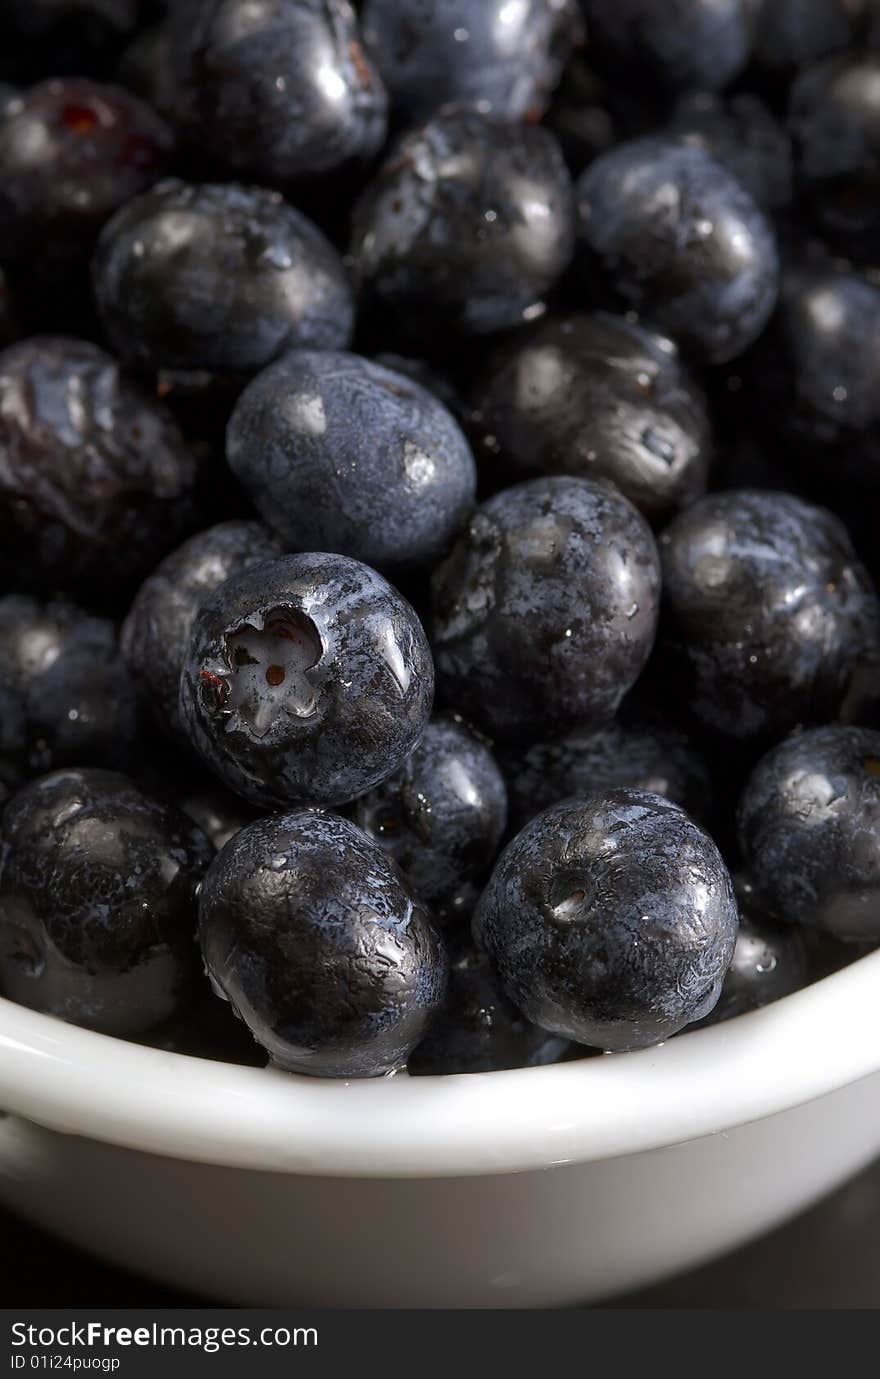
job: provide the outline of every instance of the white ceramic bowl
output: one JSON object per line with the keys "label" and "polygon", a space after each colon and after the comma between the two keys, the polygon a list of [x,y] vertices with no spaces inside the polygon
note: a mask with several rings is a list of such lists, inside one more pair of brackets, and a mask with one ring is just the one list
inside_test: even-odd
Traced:
{"label": "white ceramic bowl", "polygon": [[541,1306],[585,1301],[648,1282],[741,1243],[807,1205],[880,1152],[880,951],[776,1005],[726,1024],[686,1034],[656,1049],[542,1068],[469,1076],[335,1083],[183,1057],[96,1035],[0,1001],[0,1153],[0,1196],[16,1211],[101,1255],[230,1303],[347,1306]]}

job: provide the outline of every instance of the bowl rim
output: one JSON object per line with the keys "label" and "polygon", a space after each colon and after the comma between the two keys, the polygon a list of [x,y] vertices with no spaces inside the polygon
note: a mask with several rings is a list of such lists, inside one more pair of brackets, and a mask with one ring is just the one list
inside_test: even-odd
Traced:
{"label": "bowl rim", "polygon": [[655,1048],[540,1067],[478,1074],[348,1081],[323,1080],[167,1052],[89,1031],[0,998],[0,1108],[53,1130],[168,1157],[252,1170],[321,1176],[367,1178],[480,1176],[532,1171],[649,1151],[727,1130],[801,1105],[880,1071],[880,1025],[876,1013],[880,974],[880,950],[774,1004],[724,1023],[687,1032]]}

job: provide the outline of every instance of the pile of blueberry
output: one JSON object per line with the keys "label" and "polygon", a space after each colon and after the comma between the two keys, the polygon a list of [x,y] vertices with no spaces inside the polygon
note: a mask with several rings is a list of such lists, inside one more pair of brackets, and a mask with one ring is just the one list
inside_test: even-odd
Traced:
{"label": "pile of blueberry", "polygon": [[644,1047],[781,997],[880,943],[880,345],[880,2],[871,0],[395,0],[46,0],[2,0],[0,33],[0,993],[27,1006],[113,1035],[330,1078],[493,1070]]}

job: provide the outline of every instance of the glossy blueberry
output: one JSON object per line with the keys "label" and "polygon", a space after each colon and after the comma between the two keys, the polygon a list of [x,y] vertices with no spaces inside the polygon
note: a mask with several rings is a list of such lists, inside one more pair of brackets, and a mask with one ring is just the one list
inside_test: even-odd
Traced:
{"label": "glossy blueberry", "polygon": [[355,354],[293,351],[257,375],[244,392],[233,413],[227,433],[229,465],[263,517],[280,533],[288,548],[340,551],[382,569],[430,568],[445,552],[473,509],[476,492],[476,467],[465,437],[455,420],[433,395],[411,380]]}
{"label": "glossy blueberry", "polygon": [[594,161],[577,184],[579,231],[588,286],[594,291],[609,290],[617,300],[638,312],[645,322],[661,329],[701,362],[720,363],[735,357],[757,338],[772,312],[777,290],[778,260],[773,234],[767,220],[743,186],[704,149],[658,135],[623,143]]}
{"label": "glossy blueberry", "polygon": [[792,72],[847,46],[854,42],[871,0],[747,0],[751,13],[753,58],[763,67],[773,71]]}
{"label": "glossy blueberry", "polygon": [[790,736],[758,762],[740,801],[738,818],[740,842],[747,872],[758,904],[780,922],[795,923],[850,941],[880,940],[880,733],[870,729],[832,725]]}
{"label": "glossy blueberry", "polygon": [[627,725],[616,722],[597,732],[576,733],[553,741],[532,743],[523,747],[507,747],[499,753],[499,762],[507,785],[511,826],[518,830],[547,807],[572,796],[587,798],[622,786],[658,794],[679,805],[700,821],[710,816],[712,793],[707,765],[684,734],[672,728],[647,724]]}
{"label": "glossy blueberry", "polygon": [[289,1071],[328,1077],[379,1076],[399,1069],[423,1036],[445,993],[448,964],[444,947],[425,910],[392,862],[350,821],[315,810],[302,810],[256,822],[239,833],[221,852],[205,876],[200,899],[200,935],[206,967],[217,993],[226,997],[274,1062]]}
{"label": "glossy blueberry", "polygon": [[350,801],[390,776],[416,744],[430,715],[433,691],[433,665],[423,629],[410,605],[379,574],[361,563],[340,555],[311,553],[286,557],[234,576],[210,595],[196,618],[181,686],[181,711],[195,745],[222,780],[251,802],[272,808],[299,801],[333,805]]}
{"label": "glossy blueberry", "polygon": [[481,506],[432,581],[433,633],[439,687],[446,700],[494,736],[518,740],[555,735],[576,727],[598,727],[612,718],[620,701],[642,670],[652,647],[658,615],[660,576],[656,547],[644,519],[612,486],[570,476],[533,480],[502,491]]}
{"label": "glossy blueberry", "polygon": [[748,490],[734,490],[705,497],[674,520],[659,540],[670,623],[666,633],[688,687],[683,691],[695,718],[712,730],[741,740],[777,736],[799,723],[825,721],[838,715],[877,656],[880,609],[872,583],[858,561],[844,526],[831,514],[789,494]]}
{"label": "glossy blueberry", "polygon": [[780,924],[766,918],[756,907],[752,886],[741,878],[735,882],[739,912],[739,926],[732,960],[725,976],[719,1001],[704,1023],[715,1024],[762,1007],[791,994],[807,984],[810,979],[811,955],[806,933],[795,924]]}
{"label": "glossy blueberry", "polygon": [[387,129],[387,97],[376,67],[362,45],[354,11],[346,0],[205,0],[178,27],[176,35],[184,50],[176,52],[177,78],[174,99],[175,119],[201,158],[207,154],[242,174],[279,183],[333,169],[350,158],[371,156],[379,150]]}
{"label": "glossy blueberry", "polygon": [[146,369],[167,368],[254,372],[289,348],[346,348],[353,326],[353,300],[342,262],[320,230],[271,190],[229,184],[195,185],[169,180],[127,203],[108,223],[100,238],[93,267],[96,298],[103,325],[114,348],[126,360]]}
{"label": "glossy blueberry", "polygon": [[354,820],[398,863],[414,890],[439,920],[451,921],[469,917],[479,892],[479,884],[489,872],[507,823],[507,797],[503,778],[489,747],[454,715],[432,719],[414,750],[395,773],[354,804]]}
{"label": "glossy blueberry", "polygon": [[182,740],[187,736],[178,715],[180,679],[188,649],[192,625],[202,604],[215,589],[231,576],[283,554],[283,547],[274,534],[258,522],[230,520],[191,537],[157,566],[140,587],[121,630],[122,649],[157,724],[164,732]]}
{"label": "glossy blueberry", "polygon": [[126,777],[102,769],[57,771],[23,787],[5,807],[0,855],[0,991],[19,1003],[114,1035],[134,1035],[161,1023],[182,1003],[198,971],[196,938],[196,890],[214,850],[195,824],[169,805],[145,795]]}
{"label": "glossy blueberry", "polygon": [[511,6],[509,0],[366,0],[363,12],[364,35],[396,105],[411,118],[424,118],[450,102],[481,103],[499,115],[511,119],[539,119],[558,80],[572,43],[581,35],[576,0],[519,0]]}
{"label": "glossy blueberry", "polygon": [[29,263],[44,272],[47,258],[74,264],[88,255],[102,225],[115,210],[162,175],[174,142],[169,128],[147,105],[122,89],[74,77],[42,82],[5,106],[0,119],[0,262]]}
{"label": "glossy blueberry", "polygon": [[541,474],[571,474],[611,480],[650,520],[664,520],[705,491],[711,454],[711,434],[707,407],[699,387],[682,366],[674,343],[618,316],[596,313],[550,318],[520,336],[496,354],[475,394],[472,422],[488,454],[496,456],[501,474],[518,478]]}
{"label": "glossy blueberry", "polygon": [[665,92],[721,89],[737,75],[748,61],[750,42],[748,0],[617,0],[581,0],[595,62],[620,76],[626,76],[632,82],[643,80]]}
{"label": "glossy blueberry", "polygon": [[737,908],[732,883],[716,845],[678,806],[650,792],[622,788],[588,800],[567,800],[538,815],[504,850],[474,915],[474,936],[495,962],[503,988],[525,1017],[556,1034],[592,1046],[615,1051],[645,1047],[664,1040],[713,1009],[733,952],[737,928]]}
{"label": "glossy blueberry", "polygon": [[748,371],[749,384],[756,392],[756,406],[766,425],[790,447],[802,466],[806,462],[831,499],[836,501],[843,479],[862,488],[880,488],[880,287],[858,275],[830,264],[794,263],[782,275],[779,305],[770,329],[755,352]]}
{"label": "glossy blueberry", "polygon": [[410,1075],[450,1075],[497,1071],[557,1062],[569,1048],[568,1042],[532,1024],[522,1016],[503,991],[488,959],[468,939],[456,941],[450,952],[449,981],[444,1004],[432,1021],[425,1037],[410,1056],[406,1068]]}
{"label": "glossy blueberry", "polygon": [[61,337],[38,337],[17,343],[0,353],[0,568],[10,584],[95,591],[106,597],[139,577],[181,536],[190,520],[196,464],[172,421],[162,407],[124,378],[115,360],[89,342]]}
{"label": "glossy blueberry", "polygon": [[796,153],[796,165],[800,186],[820,233],[841,253],[872,264],[876,260],[880,218],[880,122],[877,115],[877,89],[880,82],[880,52],[864,52],[835,57],[803,71],[790,89],[789,122]]}
{"label": "glossy blueberry", "polygon": [[367,304],[377,313],[389,314],[400,335],[427,334],[440,325],[474,335],[511,327],[541,312],[544,298],[571,260],[574,242],[574,212],[571,182],[557,141],[543,128],[508,125],[476,111],[451,109],[402,137],[361,197],[354,211],[351,250],[356,279]]}
{"label": "glossy blueberry", "polygon": [[794,195],[794,173],[791,140],[786,130],[759,98],[749,93],[741,93],[725,98],[710,93],[700,92],[683,97],[676,107],[667,131],[690,146],[703,148],[744,186],[759,207],[770,212],[789,206]]}
{"label": "glossy blueberry", "polygon": [[113,623],[62,601],[40,602],[26,596],[10,595],[0,599],[0,701],[18,724],[16,760],[34,775],[62,766],[87,764],[117,765],[133,753],[138,725],[137,696],[129,671],[121,655]]}

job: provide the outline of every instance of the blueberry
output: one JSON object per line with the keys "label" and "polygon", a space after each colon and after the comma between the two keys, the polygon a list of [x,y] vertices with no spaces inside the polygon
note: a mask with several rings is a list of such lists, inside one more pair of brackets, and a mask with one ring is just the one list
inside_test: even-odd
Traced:
{"label": "blueberry", "polygon": [[127,203],[108,223],[100,238],[93,267],[97,305],[110,342],[124,359],[145,369],[168,368],[255,372],[288,348],[346,348],[353,328],[353,299],[341,260],[319,230],[272,191],[229,184],[195,185],[169,180]]}
{"label": "blueberry", "polygon": [[717,91],[729,83],[745,67],[750,49],[749,6],[752,0],[666,0],[658,5],[657,0],[581,0],[595,62],[629,83],[642,81],[664,93],[691,89]]}
{"label": "blueberry", "polygon": [[415,891],[438,919],[449,921],[469,917],[479,893],[479,884],[491,867],[506,825],[507,801],[504,781],[489,747],[454,715],[432,719],[414,750],[393,775],[355,803],[353,818],[396,862]]}
{"label": "blueberry", "polygon": [[880,733],[870,729],[832,725],[790,736],[760,760],[748,782],[739,805],[740,844],[757,903],[778,921],[801,924],[843,940],[880,940],[880,848],[877,841],[880,812]]}
{"label": "blueberry", "polygon": [[86,260],[102,225],[122,204],[160,178],[172,149],[172,132],[148,106],[122,89],[74,77],[42,82],[8,104],[0,117],[0,165],[4,171],[0,189],[0,261],[30,264],[40,273],[45,273],[47,260],[75,266]]}
{"label": "blueberry", "polygon": [[447,1075],[475,1073],[544,1065],[556,1062],[569,1050],[568,1042],[528,1022],[504,994],[487,957],[467,941],[458,941],[450,952],[449,981],[445,1003],[431,1023],[425,1037],[410,1056],[407,1066],[409,1075]]}
{"label": "blueberry", "polygon": [[620,788],[588,800],[570,800],[556,805],[534,818],[503,852],[474,915],[474,935],[496,964],[504,991],[526,1018],[557,1035],[613,1052],[644,1047],[664,1040],[713,1009],[733,953],[737,927],[737,908],[732,883],[715,844],[678,806],[650,792]]}
{"label": "blueberry", "polygon": [[768,919],[756,909],[751,884],[740,879],[736,886],[739,912],[739,926],[732,960],[725,976],[718,1004],[705,1020],[706,1024],[718,1023],[764,1006],[791,994],[807,984],[810,977],[810,951],[805,932],[794,924],[780,924]]}
{"label": "blueberry", "polygon": [[190,519],[196,464],[166,411],[123,377],[115,360],[89,342],[59,337],[41,337],[17,343],[0,353],[0,569],[10,584],[93,591],[105,597],[140,577],[182,535]]}
{"label": "blueberry", "polygon": [[779,305],[771,327],[753,354],[747,374],[755,395],[756,426],[763,422],[796,456],[800,470],[808,469],[820,492],[836,504],[853,486],[875,490],[880,486],[880,288],[856,274],[830,264],[792,263],[782,275]]}
{"label": "blueberry", "polygon": [[880,53],[864,52],[829,59],[803,71],[790,89],[789,124],[795,144],[797,172],[802,192],[820,233],[840,252],[863,262],[874,263],[880,229],[880,126],[877,119],[877,87],[880,80]]}
{"label": "blueberry", "polygon": [[827,721],[842,712],[877,657],[880,610],[873,586],[857,559],[845,528],[834,516],[787,493],[734,490],[705,497],[674,520],[660,539],[665,594],[671,620],[666,634],[673,657],[690,683],[683,692],[696,718],[711,730],[742,740],[776,737],[798,723]]}
{"label": "blueberry", "polygon": [[469,447],[456,421],[433,395],[406,377],[351,353],[293,351],[259,374],[239,399],[228,429],[227,450],[230,466],[267,522],[276,528],[290,549],[325,549],[353,556],[380,569],[430,568],[445,552],[474,507],[477,474]]}
{"label": "blueberry", "polygon": [[200,158],[207,154],[237,172],[275,183],[328,171],[347,160],[375,154],[386,137],[387,97],[377,70],[362,45],[354,12],[346,0],[204,0],[176,26],[174,111],[176,121]]}
{"label": "blueberry", "polygon": [[753,56],[761,66],[772,71],[792,72],[851,44],[855,38],[866,11],[866,0],[747,0],[752,12],[753,41]]}
{"label": "blueberry", "polygon": [[443,999],[448,972],[445,949],[427,914],[391,861],[352,822],[315,810],[302,810],[252,823],[222,850],[205,877],[200,898],[200,935],[206,966],[217,993],[226,997],[274,1062],[289,1071],[328,1077],[360,1077],[384,1075],[399,1069],[424,1035],[429,1020]]}
{"label": "blueberry", "polygon": [[157,723],[164,732],[183,742],[187,734],[179,718],[179,688],[193,623],[202,604],[215,589],[234,574],[282,555],[284,549],[274,535],[259,522],[228,521],[195,535],[164,559],[143,583],[136,596],[122,628],[122,648]]}
{"label": "blueberry", "polygon": [[337,805],[352,800],[390,776],[416,744],[428,720],[433,694],[433,665],[423,630],[410,605],[374,570],[342,555],[312,553],[286,557],[232,577],[208,598],[196,619],[181,685],[181,710],[195,745],[218,776],[252,803],[274,807],[298,801]]}
{"label": "blueberry", "polygon": [[760,99],[750,93],[740,93],[727,98],[700,92],[685,97],[677,104],[667,131],[686,144],[704,149],[741,183],[759,207],[770,213],[790,206],[794,193],[794,173],[791,140],[786,130]]}
{"label": "blueberry", "polygon": [[720,363],[735,357],[757,338],[772,312],[777,292],[778,260],[773,234],[765,217],[746,190],[705,149],[660,136],[625,142],[595,160],[577,182],[579,230],[588,285],[595,291],[606,290],[703,362]]}
{"label": "blueberry", "polygon": [[711,434],[707,408],[699,387],[681,365],[674,343],[620,317],[597,313],[551,318],[519,336],[496,354],[475,394],[473,425],[478,428],[486,452],[499,456],[498,468],[517,477],[565,473],[610,480],[652,521],[667,518],[705,490],[711,454]]}
{"label": "blueberry", "polygon": [[87,764],[114,766],[133,754],[138,724],[137,699],[134,684],[119,650],[115,628],[109,620],[91,615],[67,602],[53,601],[43,604],[25,596],[11,595],[0,598],[0,700],[19,724],[17,760],[32,773],[43,773],[61,766]]}
{"label": "blueberry", "polygon": [[184,1000],[197,972],[196,890],[213,852],[210,843],[193,823],[170,806],[144,795],[127,777],[101,769],[58,771],[24,786],[5,807],[0,855],[0,990],[16,1002],[104,1032],[125,1036],[139,1034],[167,1018]]}
{"label": "blueberry", "polygon": [[354,271],[366,303],[384,317],[389,315],[400,337],[431,334],[438,326],[480,335],[518,324],[542,311],[544,298],[570,262],[574,243],[574,211],[571,181],[556,139],[545,129],[507,124],[474,111],[451,109],[401,138],[355,207],[351,242]]}
{"label": "blueberry", "polygon": [[507,785],[512,827],[518,830],[549,806],[573,796],[584,798],[623,786],[664,796],[703,822],[710,816],[712,793],[707,765],[684,734],[672,728],[647,724],[627,725],[616,722],[597,732],[573,734],[553,741],[532,743],[522,747],[508,747],[499,753],[499,762]]}
{"label": "blueberry", "polygon": [[364,35],[396,104],[410,118],[422,119],[450,102],[481,103],[506,119],[540,118],[573,42],[580,36],[580,21],[575,0],[494,0],[366,0],[363,15]]}
{"label": "blueberry", "polygon": [[657,623],[660,577],[656,547],[644,519],[612,486],[578,478],[558,477],[531,481],[503,491],[478,508],[467,529],[433,577],[434,643],[439,685],[445,699],[494,736],[519,740],[558,734],[576,727],[598,727],[610,719],[649,658]]}

